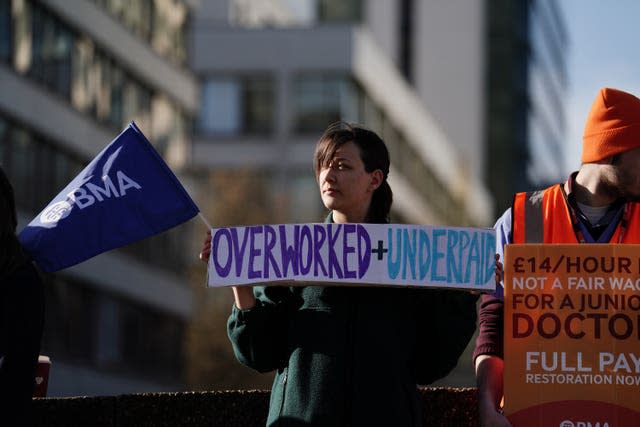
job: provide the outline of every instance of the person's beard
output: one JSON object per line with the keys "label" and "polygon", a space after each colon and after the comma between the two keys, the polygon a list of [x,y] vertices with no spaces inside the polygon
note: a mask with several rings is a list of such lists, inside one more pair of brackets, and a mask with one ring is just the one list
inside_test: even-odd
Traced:
{"label": "person's beard", "polygon": [[640,202],[640,193],[634,193],[630,190],[633,188],[634,180],[634,176],[626,171],[623,170],[618,172],[617,177],[618,184],[616,187],[617,192],[620,198],[621,198],[628,202]]}

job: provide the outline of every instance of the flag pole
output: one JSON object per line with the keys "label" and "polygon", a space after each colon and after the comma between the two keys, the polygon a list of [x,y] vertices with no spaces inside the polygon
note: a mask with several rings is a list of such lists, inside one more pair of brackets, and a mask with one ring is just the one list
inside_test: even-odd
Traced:
{"label": "flag pole", "polygon": [[213,228],[207,220],[202,214],[201,212],[198,212],[198,215],[199,217],[207,227],[209,230]]}

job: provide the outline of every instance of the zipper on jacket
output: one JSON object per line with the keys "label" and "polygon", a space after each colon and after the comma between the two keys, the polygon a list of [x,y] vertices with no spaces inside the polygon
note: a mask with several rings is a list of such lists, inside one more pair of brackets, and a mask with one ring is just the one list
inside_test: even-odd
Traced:
{"label": "zipper on jacket", "polygon": [[283,372],[281,381],[282,387],[282,398],[279,413],[280,416],[282,416],[282,412],[283,412],[286,395],[286,386],[288,374],[288,367],[285,367]]}

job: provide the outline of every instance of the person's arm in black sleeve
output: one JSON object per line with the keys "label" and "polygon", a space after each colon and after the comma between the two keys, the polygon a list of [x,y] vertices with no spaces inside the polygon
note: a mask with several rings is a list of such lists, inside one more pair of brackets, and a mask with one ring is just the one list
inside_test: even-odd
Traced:
{"label": "person's arm in black sleeve", "polygon": [[429,307],[428,322],[423,320],[418,328],[418,358],[417,362],[419,384],[429,384],[447,375],[457,364],[459,357],[464,351],[475,331],[477,318],[476,309],[477,296],[467,292],[454,290],[439,290],[424,293],[429,298],[429,302],[424,306]]}
{"label": "person's arm in black sleeve", "polygon": [[289,287],[255,287],[256,304],[251,309],[241,310],[234,305],[227,323],[227,332],[237,359],[243,364],[260,372],[268,372],[286,364],[288,350],[287,345],[289,314],[293,304],[295,304],[293,295]]}

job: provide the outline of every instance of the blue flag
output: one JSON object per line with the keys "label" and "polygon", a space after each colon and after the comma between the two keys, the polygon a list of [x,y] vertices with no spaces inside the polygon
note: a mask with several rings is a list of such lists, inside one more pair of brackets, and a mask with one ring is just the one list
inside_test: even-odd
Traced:
{"label": "blue flag", "polygon": [[157,234],[182,223],[195,216],[199,210],[178,180],[136,125],[132,121],[81,173],[56,196],[49,204],[19,235],[19,240],[38,265],[43,271],[53,272],[79,263],[105,251]]}

